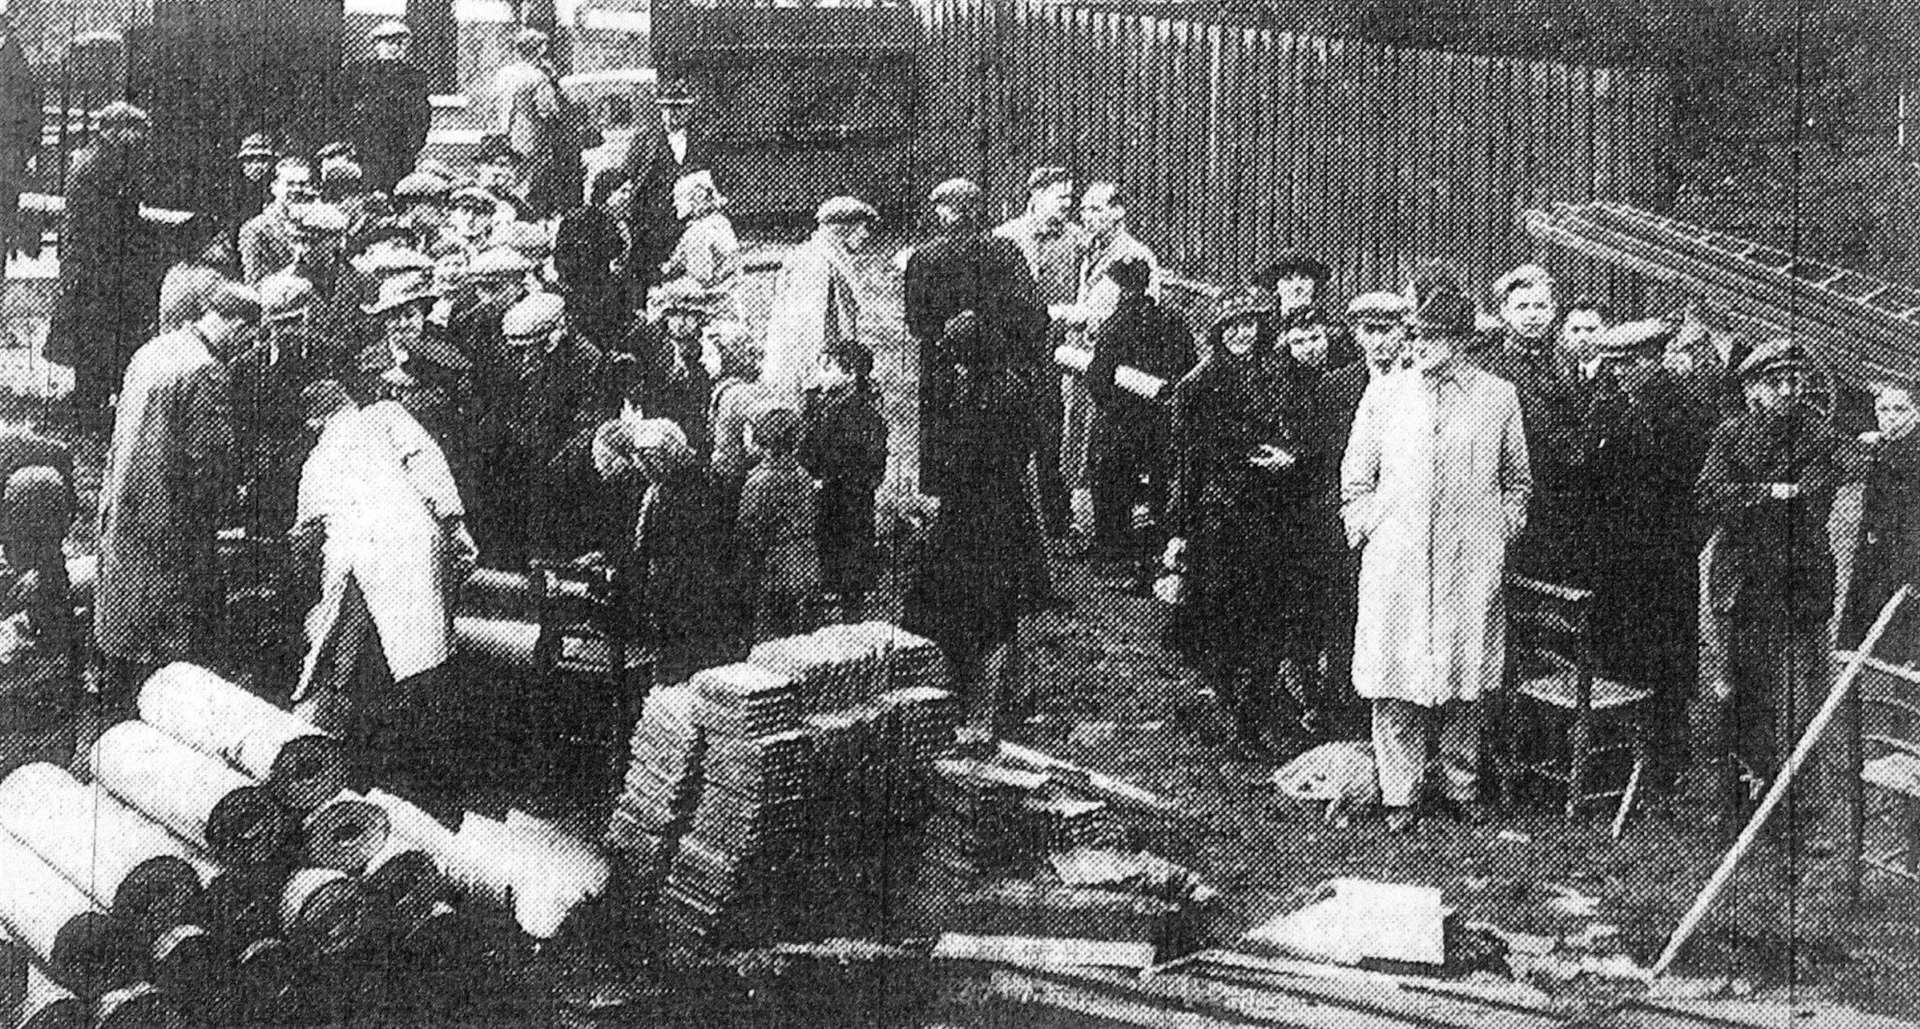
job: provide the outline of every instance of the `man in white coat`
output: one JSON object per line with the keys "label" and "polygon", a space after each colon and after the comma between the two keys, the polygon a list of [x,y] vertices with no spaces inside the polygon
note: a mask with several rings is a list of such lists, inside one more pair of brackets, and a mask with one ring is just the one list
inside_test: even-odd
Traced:
{"label": "man in white coat", "polygon": [[855,197],[841,196],[824,201],[816,211],[816,230],[811,238],[787,253],[778,276],[765,336],[765,355],[760,383],[774,398],[796,403],[821,355],[832,351],[839,342],[858,340],[861,288],[851,255],[864,245],[878,216],[874,208]]}
{"label": "man in white coat", "polygon": [[1402,833],[1412,827],[1429,759],[1429,723],[1437,723],[1443,794],[1461,820],[1478,824],[1487,818],[1477,790],[1484,694],[1497,688],[1503,675],[1505,624],[1502,585],[1508,546],[1524,526],[1531,487],[1530,464],[1514,386],[1460,359],[1474,324],[1472,302],[1457,290],[1439,289],[1425,298],[1410,320],[1417,372],[1374,379],[1358,407],[1342,467],[1342,515],[1350,544],[1362,549],[1353,679],[1358,694],[1372,700],[1373,743],[1389,830]]}
{"label": "man in white coat", "polygon": [[293,699],[296,713],[372,755],[392,752],[397,741],[386,739],[408,720],[382,708],[409,705],[394,688],[408,689],[444,663],[451,652],[451,593],[472,569],[476,549],[464,523],[464,508],[441,449],[403,407],[390,399],[359,409],[336,383],[325,379],[306,390],[309,419],[320,435],[301,472],[296,526],[320,525],[323,535],[321,597],[307,617],[309,648]]}

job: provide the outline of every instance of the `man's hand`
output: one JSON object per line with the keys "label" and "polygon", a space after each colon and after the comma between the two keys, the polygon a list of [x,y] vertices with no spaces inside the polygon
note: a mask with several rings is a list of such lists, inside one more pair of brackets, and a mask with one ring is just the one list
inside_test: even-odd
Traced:
{"label": "man's hand", "polygon": [[1054,304],[1049,306],[1048,312],[1051,320],[1064,325],[1075,326],[1086,324],[1088,318],[1084,309],[1074,304]]}
{"label": "man's hand", "polygon": [[1180,570],[1187,545],[1187,541],[1181,537],[1172,537],[1168,541],[1161,559],[1162,566],[1169,571],[1176,571]]}
{"label": "man's hand", "polygon": [[1800,496],[1800,487],[1797,483],[1787,482],[1777,482],[1769,484],[1769,493],[1772,499],[1782,501],[1794,500]]}
{"label": "man's hand", "polygon": [[1297,458],[1290,452],[1271,444],[1261,444],[1255,454],[1249,458],[1249,463],[1255,467],[1268,471],[1280,471],[1291,467]]}
{"label": "man's hand", "polygon": [[479,549],[463,520],[454,520],[449,527],[449,549],[450,581],[456,584],[464,583],[473,573],[477,565]]}

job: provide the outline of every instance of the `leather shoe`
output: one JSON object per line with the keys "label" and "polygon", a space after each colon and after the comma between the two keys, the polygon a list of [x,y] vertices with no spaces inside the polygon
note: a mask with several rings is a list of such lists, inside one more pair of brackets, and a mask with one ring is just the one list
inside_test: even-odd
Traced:
{"label": "leather shoe", "polygon": [[1493,811],[1489,805],[1479,800],[1468,800],[1466,801],[1449,801],[1447,805],[1449,813],[1456,822],[1469,827],[1481,827],[1493,822]]}
{"label": "leather shoe", "polygon": [[1414,807],[1389,807],[1386,812],[1385,819],[1386,830],[1390,834],[1398,835],[1408,833],[1417,823],[1418,817]]}

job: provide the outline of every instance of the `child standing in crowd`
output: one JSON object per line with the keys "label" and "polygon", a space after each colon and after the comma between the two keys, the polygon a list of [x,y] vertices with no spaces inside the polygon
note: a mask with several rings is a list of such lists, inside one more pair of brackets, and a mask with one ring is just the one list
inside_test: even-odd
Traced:
{"label": "child standing in crowd", "polygon": [[821,587],[816,485],[796,457],[801,431],[800,415],[789,407],[765,406],[753,413],[748,430],[749,447],[759,460],[748,476],[741,497],[735,537],[742,573],[738,580],[743,596],[752,598],[752,639],[757,642],[810,630]]}
{"label": "child standing in crowd", "polygon": [[888,427],[878,407],[878,396],[871,383],[873,353],[858,341],[842,341],[823,355],[802,399],[802,431],[798,457],[805,469],[819,480],[818,535],[823,587],[837,597],[846,618],[857,618],[878,571],[875,547],[875,495],[885,472],[888,454]]}

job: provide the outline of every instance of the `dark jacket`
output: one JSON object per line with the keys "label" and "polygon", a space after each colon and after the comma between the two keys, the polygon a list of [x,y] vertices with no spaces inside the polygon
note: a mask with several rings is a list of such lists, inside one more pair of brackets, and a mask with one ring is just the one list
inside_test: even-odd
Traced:
{"label": "dark jacket", "polygon": [[1578,578],[1582,505],[1580,493],[1588,451],[1580,436],[1587,389],[1551,339],[1535,343],[1509,337],[1474,358],[1483,369],[1514,384],[1518,398],[1535,482],[1526,528],[1511,547],[1512,561],[1524,573],[1547,580],[1563,582]]}
{"label": "dark jacket", "polygon": [[642,321],[631,330],[629,347],[634,356],[624,388],[628,399],[637,404],[646,417],[666,418],[678,424],[687,437],[689,445],[704,466],[714,449],[711,419],[713,388],[712,378],[700,360],[700,342],[697,337],[677,343],[655,327]]}
{"label": "dark jacket", "polygon": [[139,210],[149,184],[150,162],[144,150],[107,147],[97,142],[75,153],[68,176],[67,209],[61,240],[60,281],[50,325],[47,357],[74,366],[82,388],[90,378],[105,384],[108,393],[117,385],[131,355],[145,340],[157,313],[159,277],[164,256],[163,235],[142,219]]}
{"label": "dark jacket", "polygon": [[342,109],[348,113],[367,186],[374,191],[388,191],[410,169],[427,140],[431,117],[429,78],[425,72],[406,60],[391,62],[374,59],[353,63],[344,70],[343,81],[347,101]]}
{"label": "dark jacket", "polygon": [[735,538],[742,562],[742,583],[753,596],[757,623],[769,616],[798,612],[820,595],[822,585],[815,481],[792,454],[766,456],[748,475],[740,502]]}
{"label": "dark jacket", "polygon": [[[1800,617],[1817,624],[1830,616],[1834,600],[1834,563],[1828,540],[1828,521],[1835,492],[1843,477],[1843,440],[1813,411],[1802,406],[1773,418],[1750,412],[1728,420],[1715,431],[1693,492],[1698,511],[1710,529],[1725,530],[1709,579],[1709,600],[1716,612],[1734,611],[1749,600],[1783,602]],[[1800,490],[1795,500],[1777,500],[1771,496],[1770,483],[1794,483]]]}
{"label": "dark jacket", "polygon": [[829,590],[842,593],[863,591],[871,586],[878,570],[875,549],[875,494],[885,474],[888,457],[888,427],[876,405],[876,395],[847,383],[835,390],[807,389],[802,398],[803,432],[797,457],[809,473],[819,481],[819,540],[823,583]]}
{"label": "dark jacket", "polygon": [[644,289],[678,242],[682,226],[673,208],[673,186],[682,177],[705,169],[719,178],[713,154],[697,126],[689,126],[684,160],[676,160],[663,130],[657,121],[650,130],[635,137],[628,155],[627,170],[633,185],[629,224],[632,234],[632,253],[628,265],[630,273]]}
{"label": "dark jacket", "polygon": [[611,217],[597,208],[576,208],[563,215],[556,226],[553,259],[560,293],[566,300],[569,325],[589,341],[611,350],[624,344],[632,322],[632,297],[617,271],[625,258],[626,239]]}
{"label": "dark jacket", "polygon": [[[1252,657],[1257,648],[1300,635],[1317,589],[1314,495],[1327,454],[1315,450],[1311,419],[1311,373],[1274,348],[1265,332],[1248,355],[1234,356],[1214,337],[1208,357],[1176,386],[1173,397],[1175,473],[1168,525],[1188,542],[1188,595],[1170,629],[1170,642],[1193,657]],[[1255,467],[1250,461],[1261,445],[1274,445],[1295,454],[1292,466],[1274,471]]]}
{"label": "dark jacket", "polygon": [[[1903,585],[1920,585],[1920,433],[1912,433],[1900,439],[1876,444],[1868,468],[1859,541],[1840,638],[1842,647],[1857,646],[1887,600]],[[1897,663],[1913,662],[1920,653],[1920,596],[1908,598],[1875,653]]]}
{"label": "dark jacket", "polygon": [[[965,425],[967,400],[957,395],[965,367],[967,380],[976,386],[995,376],[1008,383],[1022,376],[1031,377],[1033,388],[1041,388],[1051,366],[1050,355],[1044,354],[1047,318],[1028,267],[1015,242],[980,232],[966,232],[942,237],[914,251],[905,268],[904,301],[906,325],[919,350],[920,492],[943,497],[952,487],[954,462],[964,458],[954,450],[970,446],[973,431]],[[975,313],[975,331],[942,343],[949,322],[966,310]]]}
{"label": "dark jacket", "polygon": [[[1192,335],[1183,321],[1143,294],[1125,297],[1102,324],[1094,342],[1094,354],[1084,379],[1096,407],[1090,444],[1093,461],[1116,457],[1140,466],[1158,462],[1166,446],[1168,417],[1166,401],[1175,386],[1197,363]],[[1116,385],[1115,370],[1124,365],[1165,380],[1160,400],[1147,400]]]}

